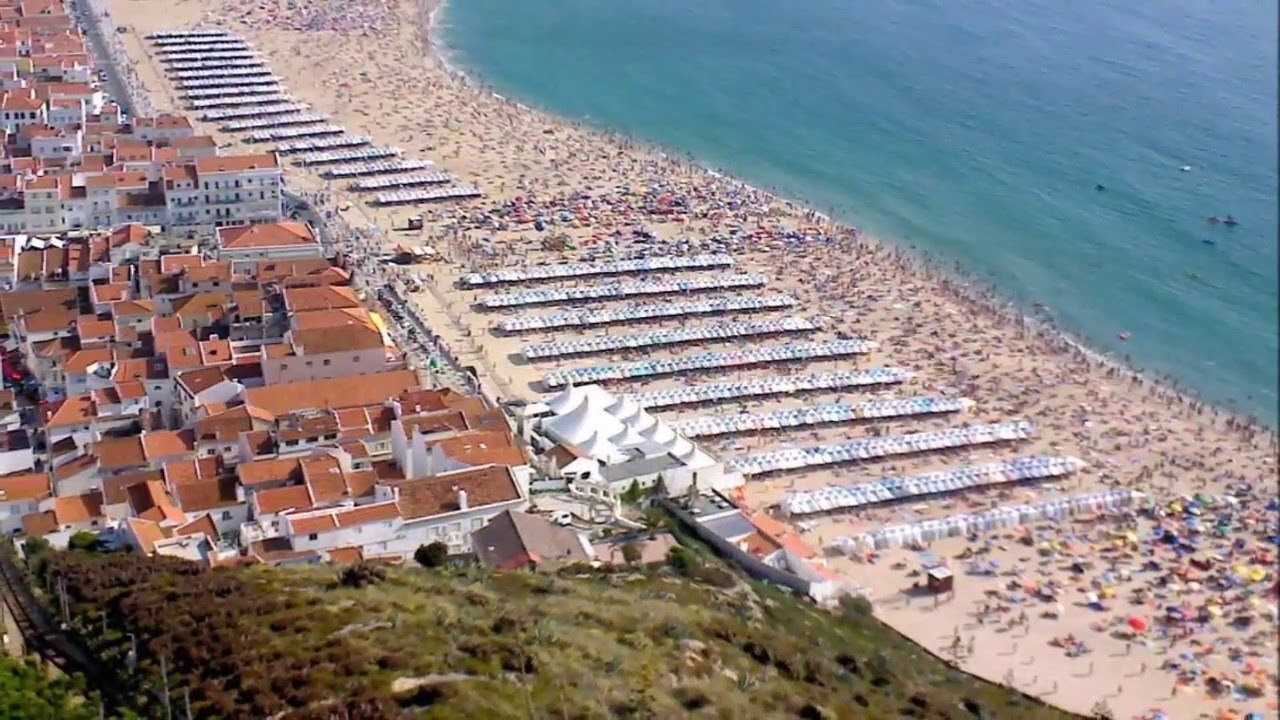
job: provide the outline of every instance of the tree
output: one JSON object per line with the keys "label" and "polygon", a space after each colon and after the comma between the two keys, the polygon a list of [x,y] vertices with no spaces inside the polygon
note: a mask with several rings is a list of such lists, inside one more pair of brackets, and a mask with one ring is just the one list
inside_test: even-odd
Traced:
{"label": "tree", "polygon": [[342,586],[359,589],[382,582],[386,577],[386,572],[383,568],[365,563],[359,563],[345,567],[339,576],[339,582]]}
{"label": "tree", "polygon": [[414,554],[414,559],[417,563],[426,568],[438,568],[445,564],[448,554],[448,546],[441,542],[437,541],[426,545],[419,546]]}
{"label": "tree", "polygon": [[71,536],[68,542],[68,550],[88,552],[99,552],[102,548],[102,543],[94,533],[82,530],[75,533]]}
{"label": "tree", "polygon": [[622,557],[627,564],[632,565],[636,564],[641,558],[642,554],[639,545],[634,541],[628,541],[622,545],[621,550]]}
{"label": "tree", "polygon": [[667,494],[665,479],[663,475],[659,473],[656,478],[654,484],[650,487],[649,492],[651,497],[665,497]]}
{"label": "tree", "polygon": [[88,703],[78,690],[76,681],[67,677],[47,678],[36,662],[30,660],[22,661],[0,653],[0,717],[11,718],[28,718],[32,720],[90,720],[98,717],[96,704]]}
{"label": "tree", "polygon": [[23,554],[28,567],[33,575],[39,578],[43,578],[48,559],[53,551],[51,544],[42,537],[33,537],[26,540],[23,545]]}
{"label": "tree", "polygon": [[847,619],[859,619],[868,617],[873,614],[873,607],[871,602],[864,596],[860,594],[840,596],[839,603],[843,616]]}
{"label": "tree", "polygon": [[666,526],[670,517],[660,506],[651,506],[644,510],[642,519],[643,523],[649,531],[651,539],[656,533],[656,531]]}
{"label": "tree", "polygon": [[637,480],[633,480],[632,484],[622,493],[620,499],[623,504],[628,505],[637,505],[643,496],[643,492]]}
{"label": "tree", "polygon": [[678,545],[670,548],[667,554],[666,559],[667,564],[675,571],[679,574],[685,575],[697,564],[697,560],[687,548]]}

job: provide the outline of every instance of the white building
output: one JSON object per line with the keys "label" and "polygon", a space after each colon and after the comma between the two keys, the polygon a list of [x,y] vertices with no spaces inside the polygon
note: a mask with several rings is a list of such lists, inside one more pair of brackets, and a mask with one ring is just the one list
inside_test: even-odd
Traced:
{"label": "white building", "polygon": [[17,473],[25,473],[35,468],[35,458],[30,436],[27,430],[22,428],[0,433],[0,476],[5,476]]}
{"label": "white building", "polygon": [[262,224],[219,227],[216,231],[217,256],[220,261],[230,260],[235,271],[256,268],[258,261],[323,258],[323,249],[311,227],[305,223],[293,221],[271,222],[263,220]]}
{"label": "white building", "polygon": [[52,496],[50,478],[47,473],[29,473],[18,475],[7,475],[0,478],[0,531],[7,538],[22,530],[23,516],[39,511],[40,502]]}

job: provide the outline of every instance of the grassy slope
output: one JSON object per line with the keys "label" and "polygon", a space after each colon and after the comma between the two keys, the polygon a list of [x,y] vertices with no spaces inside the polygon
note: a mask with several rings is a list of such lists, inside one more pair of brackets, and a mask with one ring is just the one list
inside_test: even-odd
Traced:
{"label": "grassy slope", "polygon": [[[123,665],[124,627],[140,636],[143,674],[152,688],[159,688],[159,655],[165,655],[175,699],[189,688],[195,717],[262,717],[289,709],[288,718],[330,717],[333,698],[343,698],[349,717],[517,718],[678,717],[689,715],[732,718],[815,717],[973,717],[962,702],[975,701],[985,717],[1062,718],[1070,716],[1011,697],[1006,691],[950,669],[870,619],[839,619],[768,586],[741,583],[727,589],[677,579],[660,572],[584,573],[567,570],[558,576],[467,570],[387,569],[380,582],[360,588],[341,585],[334,567],[287,569],[251,568],[199,572],[177,561],[65,553],[52,556],[49,567],[69,577],[77,624],[107,661]],[[436,674],[467,675],[397,694],[390,689],[396,680]],[[142,712],[156,716],[155,703]]]}

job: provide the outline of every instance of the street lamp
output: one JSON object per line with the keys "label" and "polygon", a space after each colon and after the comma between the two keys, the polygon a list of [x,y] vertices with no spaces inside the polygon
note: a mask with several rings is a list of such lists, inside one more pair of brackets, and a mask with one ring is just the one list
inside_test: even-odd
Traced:
{"label": "street lamp", "polygon": [[138,658],[137,641],[136,635],[131,632],[126,632],[126,634],[130,640],[131,644],[131,648],[126,658],[126,663],[130,671],[131,672],[135,672],[137,667]]}

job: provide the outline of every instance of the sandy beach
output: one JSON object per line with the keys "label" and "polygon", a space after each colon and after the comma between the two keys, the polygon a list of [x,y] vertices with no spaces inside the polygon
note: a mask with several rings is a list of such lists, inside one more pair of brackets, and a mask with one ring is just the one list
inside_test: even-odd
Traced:
{"label": "sandy beach", "polygon": [[[714,382],[895,366],[915,373],[906,383],[660,411],[672,420],[815,404],[945,395],[975,402],[966,413],[869,421],[698,440],[722,455],[995,422],[1028,420],[1037,432],[1027,441],[751,478],[742,495],[751,508],[774,508],[788,492],[1043,453],[1081,458],[1087,469],[1053,484],[983,491],[876,510],[810,516],[797,524],[814,547],[886,524],[940,517],[1008,501],[1124,486],[1146,494],[1127,516],[1042,522],[979,538],[947,538],[925,548],[888,550],[872,558],[832,553],[829,566],[871,592],[878,616],[965,669],[1082,714],[1106,705],[1117,717],[1153,716],[1157,707],[1171,718],[1276,716],[1276,500],[1276,434],[1105,363],[992,299],[989,291],[884,243],[833,225],[813,212],[648,148],[522,107],[459,77],[433,53],[427,22],[433,2],[294,0],[248,4],[202,0],[111,0],[110,12],[154,108],[185,112],[143,38],[152,31],[214,25],[238,32],[255,44],[295,96],[348,128],[427,161],[486,194],[480,200],[422,207],[372,208],[344,187],[291,167],[287,183],[350,227],[362,229],[360,267],[378,282],[397,286],[429,318],[440,345],[479,372],[501,398],[537,399],[547,372],[574,367],[779,344],[782,338],[749,338],[531,362],[519,352],[527,344],[791,317],[808,318],[819,328],[790,339],[814,342],[854,337],[877,341],[877,349],[855,358],[669,376],[610,384],[628,393]],[[784,294],[796,299],[794,307],[569,330],[503,334],[493,328],[503,318],[567,311],[557,304],[482,312],[474,304],[489,295],[532,288],[583,288],[637,277],[593,278],[471,290],[458,287],[459,276],[475,270],[665,253],[729,252],[735,266],[649,277],[695,279],[761,272],[765,288],[681,294],[678,302],[743,294]],[[955,569],[956,592],[936,602],[917,591],[924,552]],[[433,247],[443,260],[407,269],[377,264],[376,255],[397,245]],[[590,309],[612,309],[676,299],[633,298],[593,302]],[[415,215],[425,216],[422,232],[399,231]],[[204,124],[228,148],[240,141]]]}

